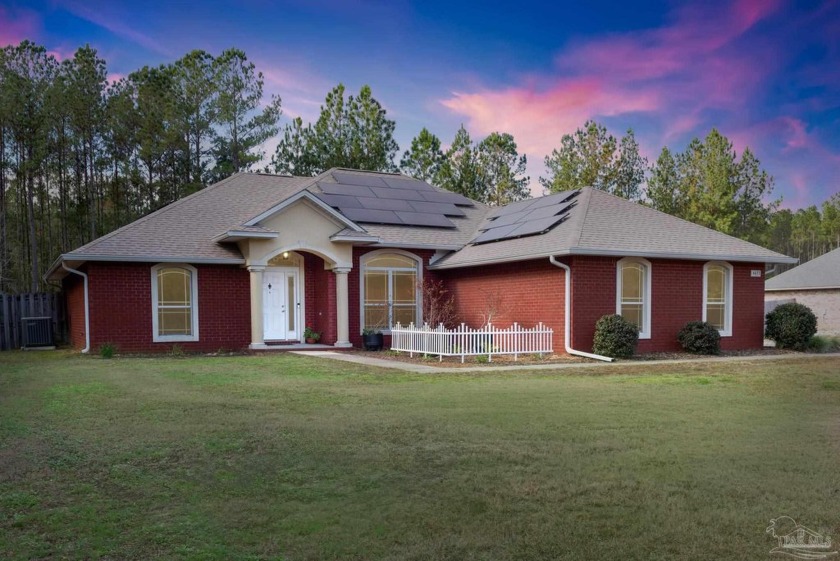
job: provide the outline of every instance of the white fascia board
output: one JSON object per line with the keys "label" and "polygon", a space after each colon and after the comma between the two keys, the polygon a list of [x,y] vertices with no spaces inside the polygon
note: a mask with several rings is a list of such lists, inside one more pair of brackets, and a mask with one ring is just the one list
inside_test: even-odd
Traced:
{"label": "white fascia board", "polygon": [[236,242],[245,239],[274,239],[280,236],[278,233],[269,231],[263,232],[255,232],[239,230],[230,230],[212,239],[215,242]]}
{"label": "white fascia board", "polygon": [[429,269],[449,269],[498,264],[523,261],[543,258],[551,256],[570,256],[574,255],[589,256],[638,257],[645,258],[702,261],[726,261],[760,263],[797,263],[798,259],[790,257],[773,258],[756,256],[741,256],[672,253],[658,252],[644,252],[586,249],[572,248],[563,250],[520,255],[499,259],[490,258],[450,264],[444,263],[430,266]]}
{"label": "white fascia board", "polygon": [[369,236],[342,236],[336,235],[329,237],[331,241],[338,243],[346,242],[347,243],[363,243],[372,244],[381,242],[381,238]]}
{"label": "white fascia board", "polygon": [[308,191],[303,190],[247,221],[244,225],[249,226],[253,226],[299,201],[305,199],[320,209],[335,220],[355,231],[365,232],[363,228],[340,213]]}
{"label": "white fascia board", "polygon": [[783,292],[805,291],[814,290],[833,290],[840,289],[840,286],[822,286],[818,287],[796,287],[774,288],[769,288],[765,287],[765,292]]}
{"label": "white fascia board", "polygon": [[745,256],[741,255],[701,254],[670,252],[649,252],[605,250],[578,248],[571,248],[565,252],[559,254],[602,256],[641,257],[684,260],[754,262],[759,263],[775,263],[792,264],[798,262],[797,258],[789,257],[781,255],[779,257],[750,255]]}
{"label": "white fascia board", "polygon": [[382,248],[395,248],[410,249],[414,248],[419,249],[429,249],[435,250],[456,251],[461,249],[464,245],[446,244],[433,244],[411,243],[397,243],[381,242],[373,245],[373,247]]}
{"label": "white fascia board", "polygon": [[83,262],[87,261],[106,262],[156,262],[177,263],[200,264],[244,264],[245,260],[241,258],[207,258],[187,256],[165,256],[143,255],[134,256],[126,255],[78,255],[70,253],[61,256],[61,260],[68,261],[76,261]]}

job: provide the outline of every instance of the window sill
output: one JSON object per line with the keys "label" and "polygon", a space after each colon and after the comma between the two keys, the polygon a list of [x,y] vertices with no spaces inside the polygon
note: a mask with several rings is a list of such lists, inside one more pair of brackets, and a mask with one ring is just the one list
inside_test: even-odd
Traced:
{"label": "window sill", "polygon": [[174,335],[170,336],[153,336],[153,343],[188,342],[196,342],[199,340],[198,336],[191,336]]}

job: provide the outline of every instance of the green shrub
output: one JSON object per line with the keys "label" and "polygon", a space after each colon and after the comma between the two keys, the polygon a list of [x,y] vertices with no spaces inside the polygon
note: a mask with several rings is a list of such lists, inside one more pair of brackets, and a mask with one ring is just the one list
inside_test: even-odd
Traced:
{"label": "green shrub", "polygon": [[106,359],[110,359],[115,355],[116,349],[114,345],[110,343],[105,343],[100,346],[99,351],[101,358]]}
{"label": "green shrub", "polygon": [[840,352],[840,337],[832,336],[819,336],[815,335],[809,339],[806,349],[810,352],[819,353],[825,353]]}
{"label": "green shrub", "polygon": [[593,349],[594,353],[614,358],[628,358],[634,355],[638,340],[639,331],[637,326],[620,315],[603,315],[596,323]]}
{"label": "green shrub", "polygon": [[787,348],[801,351],[806,349],[809,341],[817,332],[817,320],[812,310],[803,304],[795,303],[781,304],[766,315],[766,324],[765,337],[774,341],[777,348]]}
{"label": "green shrub", "polygon": [[680,331],[677,338],[680,344],[685,351],[692,353],[700,354],[715,355],[720,353],[720,335],[718,329],[706,322],[694,321],[687,323]]}
{"label": "green shrub", "polygon": [[476,355],[475,357],[475,361],[480,364],[485,364],[489,362],[489,355],[483,354],[481,355]]}

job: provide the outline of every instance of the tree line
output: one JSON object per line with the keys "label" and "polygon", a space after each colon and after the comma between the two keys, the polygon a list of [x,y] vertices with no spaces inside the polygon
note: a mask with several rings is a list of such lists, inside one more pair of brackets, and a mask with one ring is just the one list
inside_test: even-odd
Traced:
{"label": "tree line", "polygon": [[[44,288],[42,276],[55,257],[237,172],[251,170],[311,176],[336,166],[377,171],[398,171],[491,205],[500,205],[530,197],[526,155],[520,154],[513,135],[499,130],[475,142],[462,125],[446,149],[441,139],[424,127],[401,155],[394,137],[395,124],[367,85],[353,96],[340,84],[328,92],[315,123],[296,118],[280,129],[281,98],[264,96],[264,78],[243,51],[232,48],[215,55],[197,49],[170,64],[144,68],[110,81],[106,62],[89,45],[78,49],[72,58],[59,61],[42,46],[26,41],[0,49],[0,291],[36,291]],[[840,197],[835,196],[818,208],[779,211],[779,201],[768,201],[774,182],[748,148],[738,157],[729,140],[713,129],[706,138],[693,140],[684,152],[673,154],[666,147],[652,165],[641,156],[632,129],[618,139],[593,120],[567,135],[544,161],[547,175],[538,179],[546,193],[591,186],[806,260],[840,245]],[[265,142],[277,136],[279,143],[271,157],[262,152]]]}

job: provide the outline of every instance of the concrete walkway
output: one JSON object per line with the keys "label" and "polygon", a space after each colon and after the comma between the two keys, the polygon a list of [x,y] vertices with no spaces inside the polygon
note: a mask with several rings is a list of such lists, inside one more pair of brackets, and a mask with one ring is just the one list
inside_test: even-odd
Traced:
{"label": "concrete walkway", "polygon": [[[840,358],[840,353],[812,354],[792,354],[716,357],[703,357],[679,359],[641,361],[626,360],[610,363],[595,361],[522,365],[460,367],[436,366],[375,358],[350,352],[320,351],[290,351],[295,354],[325,358],[382,368],[388,368],[417,373],[497,372],[512,371],[556,370],[580,368],[609,368],[646,365],[695,364],[701,363],[769,361],[811,357]],[[840,362],[837,369],[840,370]]]}

